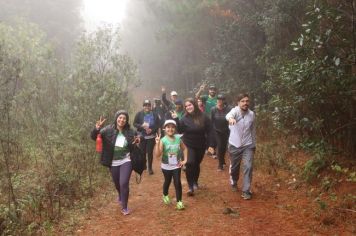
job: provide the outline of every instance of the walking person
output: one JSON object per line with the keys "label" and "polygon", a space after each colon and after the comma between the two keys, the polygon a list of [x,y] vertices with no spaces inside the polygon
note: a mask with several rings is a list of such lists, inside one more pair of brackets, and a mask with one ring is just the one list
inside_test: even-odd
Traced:
{"label": "walking person", "polygon": [[256,147],[256,134],[255,113],[249,109],[249,94],[241,94],[237,96],[237,106],[232,109],[226,116],[226,119],[229,123],[229,127],[230,131],[229,140],[230,168],[230,183],[233,191],[237,191],[237,184],[239,177],[241,159],[243,162],[243,172],[242,197],[243,199],[248,200],[252,198],[251,186],[253,167],[253,159]]}
{"label": "walking person", "polygon": [[91,137],[94,141],[100,133],[103,144],[101,155],[101,163],[105,166],[109,167],[114,184],[118,193],[118,201],[122,209],[121,211],[124,216],[130,214],[130,210],[128,208],[129,188],[129,184],[132,168],[130,157],[130,153],[133,149],[135,145],[139,143],[140,139],[136,136],[134,131],[130,128],[129,121],[129,116],[127,112],[122,109],[115,114],[115,119],[113,123],[102,128],[102,126],[105,121],[101,116],[95,127],[91,133]]}
{"label": "walking person", "polygon": [[217,102],[217,89],[215,85],[211,84],[209,87],[208,94],[206,95],[201,95],[202,91],[204,91],[204,90],[206,86],[204,83],[203,85],[201,85],[195,96],[196,96],[197,101],[199,98],[203,102],[205,111],[205,115],[206,113],[210,118],[211,110],[212,108],[216,106]]}
{"label": "walking person", "polygon": [[167,99],[166,94],[166,89],[163,85],[161,89],[162,93],[162,100],[163,104],[165,107],[167,111],[174,110],[175,108],[175,102],[178,98],[178,93],[175,91],[171,91],[170,96],[170,101]]}
{"label": "walking person", "polygon": [[[156,144],[154,150],[154,156],[161,159],[161,168],[164,176],[163,191],[163,202],[167,205],[171,203],[170,196],[169,198],[168,191],[173,177],[176,194],[176,209],[180,210],[184,210],[184,205],[182,201],[182,195],[181,172],[181,168],[187,161],[187,149],[184,144],[181,140],[180,136],[176,134],[176,122],[173,120],[166,120],[163,127],[166,135],[161,139],[161,137],[158,133],[155,140]],[[180,160],[179,155],[181,149],[183,152],[183,160]]]}
{"label": "walking person", "polygon": [[157,114],[153,112],[150,100],[145,99],[143,103],[143,110],[138,112],[135,116],[133,124],[142,135],[143,139],[140,144],[140,147],[144,154],[145,158],[147,157],[147,167],[149,175],[153,175],[154,173],[152,168],[153,156],[153,150],[155,142],[155,137],[157,132],[160,127],[160,120]]}
{"label": "walking person", "polygon": [[231,108],[231,107],[225,104],[225,96],[221,94],[220,93],[217,97],[217,105],[211,109],[211,118],[212,124],[214,131],[215,138],[217,146],[218,167],[217,171],[221,171],[224,169],[224,165],[226,165],[225,160],[225,155],[226,151],[230,132],[229,128],[229,124],[225,117],[230,112]]}
{"label": "walking person", "polygon": [[195,191],[199,187],[198,183],[200,172],[200,165],[203,159],[205,152],[207,143],[209,147],[208,149],[210,152],[214,152],[213,144],[213,139],[211,123],[210,119],[204,114],[200,110],[195,100],[191,98],[187,98],[184,103],[185,109],[185,114],[179,121],[175,112],[172,113],[173,118],[175,119],[178,125],[178,132],[183,134],[182,139],[188,150],[188,156],[186,165],[186,176],[189,188],[189,191],[187,192],[188,196],[193,196]]}

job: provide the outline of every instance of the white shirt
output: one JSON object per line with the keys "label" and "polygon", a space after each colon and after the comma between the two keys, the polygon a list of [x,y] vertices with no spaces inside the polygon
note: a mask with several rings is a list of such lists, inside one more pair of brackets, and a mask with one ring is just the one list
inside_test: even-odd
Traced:
{"label": "white shirt", "polygon": [[239,108],[241,107],[235,106],[226,116],[226,120],[228,120],[232,118],[236,120],[236,124],[231,126],[232,125],[229,125],[230,133],[229,139],[229,143],[237,148],[242,147],[249,145],[250,145],[255,148],[256,143],[256,139],[255,116],[254,112],[250,110],[244,111]]}

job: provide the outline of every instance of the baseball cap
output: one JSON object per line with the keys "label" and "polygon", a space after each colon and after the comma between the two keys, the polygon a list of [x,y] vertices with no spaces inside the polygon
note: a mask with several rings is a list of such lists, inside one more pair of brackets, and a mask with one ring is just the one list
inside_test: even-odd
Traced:
{"label": "baseball cap", "polygon": [[176,91],[171,91],[171,96],[177,96],[178,95]]}
{"label": "baseball cap", "polygon": [[223,94],[219,94],[217,97],[218,100],[225,100],[225,96]]}
{"label": "baseball cap", "polygon": [[169,119],[167,120],[166,120],[163,126],[164,127],[166,127],[166,125],[171,124],[175,125],[176,127],[176,122],[173,120]]}
{"label": "baseball cap", "polygon": [[143,105],[151,105],[151,104],[150,100],[146,99],[145,99],[143,103]]}
{"label": "baseball cap", "polygon": [[183,100],[182,99],[178,99],[173,103],[176,105],[183,105]]}
{"label": "baseball cap", "polygon": [[216,89],[216,86],[213,84],[212,83],[209,87],[209,89]]}

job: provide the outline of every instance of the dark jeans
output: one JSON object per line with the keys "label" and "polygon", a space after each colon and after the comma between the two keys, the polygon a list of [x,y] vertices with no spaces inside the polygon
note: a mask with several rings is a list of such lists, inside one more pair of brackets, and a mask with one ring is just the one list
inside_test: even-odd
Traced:
{"label": "dark jeans", "polygon": [[177,202],[182,200],[182,193],[181,174],[181,168],[177,168],[179,169],[169,170],[162,169],[162,170],[164,177],[163,190],[163,194],[164,196],[168,195],[169,186],[170,186],[172,178],[173,176],[174,185],[176,193],[176,196]]}
{"label": "dark jeans", "polygon": [[[155,138],[151,138],[153,139],[143,139],[140,143],[140,147],[144,154],[145,159],[146,158],[147,162],[147,166],[146,166],[149,172],[153,171],[152,170],[153,155],[153,151],[155,143]],[[146,154],[147,155],[147,159],[146,156]]]}
{"label": "dark jeans", "polygon": [[195,148],[187,147],[188,151],[188,156],[186,166],[186,176],[189,187],[189,189],[193,190],[193,184],[197,184],[198,182],[199,177],[200,173],[200,163],[202,162],[205,152],[205,148]]}
{"label": "dark jeans", "polygon": [[119,195],[119,201],[121,201],[123,209],[127,209],[128,200],[129,194],[129,184],[132,168],[131,162],[127,162],[119,166],[112,166],[110,169],[113,181]]}
{"label": "dark jeans", "polygon": [[218,168],[220,168],[222,169],[224,164],[226,164],[225,161],[225,156],[227,149],[227,147],[229,135],[228,131],[227,133],[215,132],[215,135],[217,144],[217,148],[218,164]]}

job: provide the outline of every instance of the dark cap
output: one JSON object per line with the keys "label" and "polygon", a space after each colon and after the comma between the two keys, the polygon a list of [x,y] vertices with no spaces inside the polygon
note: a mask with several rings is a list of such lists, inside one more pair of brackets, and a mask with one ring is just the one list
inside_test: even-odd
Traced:
{"label": "dark cap", "polygon": [[215,85],[213,84],[212,83],[209,87],[209,89],[217,89]]}
{"label": "dark cap", "polygon": [[151,101],[147,99],[146,98],[143,102],[143,105],[151,105]]}
{"label": "dark cap", "polygon": [[219,94],[217,97],[218,100],[225,100],[225,96],[223,94]]}
{"label": "dark cap", "polygon": [[176,99],[174,103],[176,104],[174,105],[183,105],[183,103],[182,99],[178,99],[177,100]]}

